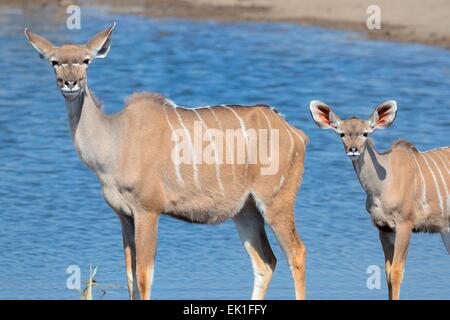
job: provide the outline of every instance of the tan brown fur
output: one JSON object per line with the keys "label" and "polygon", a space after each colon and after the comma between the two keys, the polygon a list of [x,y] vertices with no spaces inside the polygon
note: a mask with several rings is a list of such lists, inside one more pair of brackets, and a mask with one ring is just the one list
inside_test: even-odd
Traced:
{"label": "tan brown fur", "polygon": [[312,101],[310,107],[315,122],[322,128],[332,129],[341,136],[345,150],[350,157],[360,182],[367,194],[366,208],[374,224],[379,230],[379,234],[385,257],[386,275],[390,299],[399,299],[403,274],[410,238],[412,232],[440,232],[445,245],[450,254],[450,196],[449,192],[450,182],[449,168],[450,162],[450,151],[449,147],[423,152],[419,152],[414,145],[407,141],[401,140],[394,142],[389,150],[384,153],[378,153],[375,149],[373,142],[366,137],[375,130],[389,127],[395,119],[397,108],[395,101],[388,101],[378,106],[367,121],[362,120],[354,117],[346,120],[341,120],[332,110],[329,106],[319,101]]}
{"label": "tan brown fur", "polygon": [[[136,93],[128,97],[124,111],[111,116],[103,114],[87,84],[87,66],[92,59],[105,57],[108,52],[113,26],[93,37],[85,46],[67,45],[57,48],[47,40],[26,30],[27,37],[39,53],[53,64],[58,84],[65,98],[73,141],[80,157],[98,176],[106,202],[112,207],[119,217],[121,222],[129,292],[131,300],[136,296],[136,285],[142,299],[149,299],[152,285],[159,215],[163,214],[194,223],[219,223],[232,218],[241,239],[251,259],[255,276],[252,298],[261,300],[265,296],[276,262],[264,229],[264,221],[269,224],[286,254],[294,278],[296,298],[305,299],[305,248],[296,231],[294,209],[296,196],[303,174],[307,137],[302,131],[291,126],[273,109],[265,105],[247,106],[234,105],[213,106],[194,110],[176,106],[169,100],[156,93]],[[247,129],[271,129],[279,132],[279,151],[274,153],[271,163],[279,159],[277,170],[270,174],[263,174],[264,165],[259,158],[253,165],[246,156],[244,164],[236,163],[236,159],[231,163],[182,163],[178,165],[173,161],[172,152],[175,146],[172,136],[179,129],[192,138],[196,122],[206,129],[215,129],[221,133],[231,128],[240,133],[243,126]],[[265,136],[257,136],[258,142],[272,143],[271,132]],[[206,148],[212,141],[202,141],[200,150]],[[236,155],[239,146],[235,145],[231,148]],[[214,150],[219,147],[220,143],[214,143]]]}

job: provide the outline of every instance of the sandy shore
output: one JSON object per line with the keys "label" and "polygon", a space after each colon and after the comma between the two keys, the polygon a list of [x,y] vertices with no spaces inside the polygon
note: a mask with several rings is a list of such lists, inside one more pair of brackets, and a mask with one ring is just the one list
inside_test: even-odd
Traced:
{"label": "sandy shore", "polygon": [[[193,19],[211,19],[223,21],[237,21],[241,20],[260,21],[273,21],[290,22],[363,32],[370,38],[409,42],[416,42],[439,46],[450,49],[450,1],[444,0],[376,0],[316,0],[312,1],[302,0],[137,0],[120,1],[112,0],[87,1],[83,0],[74,1],[62,0],[36,0],[32,1],[18,0],[0,0],[0,5],[18,6],[28,10],[37,10],[48,5],[66,6],[72,3],[79,3],[90,6],[100,6],[116,12],[154,17],[177,17]],[[381,9],[381,30],[369,30],[366,25],[366,21],[369,15],[366,11],[369,5],[376,3]]]}

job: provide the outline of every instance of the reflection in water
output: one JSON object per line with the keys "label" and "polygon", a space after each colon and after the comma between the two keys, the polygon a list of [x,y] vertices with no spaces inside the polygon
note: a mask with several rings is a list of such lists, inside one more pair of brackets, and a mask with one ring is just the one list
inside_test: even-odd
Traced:
{"label": "reflection in water", "polygon": [[[303,185],[300,189],[296,214],[299,230],[308,250],[307,273],[307,292],[310,299],[386,298],[384,283],[382,290],[367,290],[367,267],[384,263],[377,232],[364,209],[365,195],[337,138],[316,128],[309,115],[308,104],[313,98],[327,101],[343,116],[357,115],[367,117],[377,104],[388,99],[396,99],[399,104],[398,118],[392,128],[376,133],[377,149],[385,149],[397,138],[405,138],[416,144],[420,150],[448,144],[450,87],[449,72],[450,52],[419,45],[364,41],[355,34],[287,24],[190,22],[166,19],[152,20],[129,16],[110,16],[87,10],[83,12],[82,31],[67,31],[63,20],[50,22],[51,14],[26,15],[17,10],[0,12],[0,41],[2,49],[0,89],[0,195],[2,210],[0,217],[0,298],[46,298],[77,299],[79,294],[66,289],[66,268],[73,264],[81,265],[84,280],[88,277],[89,264],[98,265],[98,283],[124,286],[107,291],[106,298],[127,298],[125,271],[119,222],[103,200],[97,179],[79,160],[71,143],[63,100],[55,87],[53,74],[48,65],[39,59],[23,35],[23,27],[28,26],[59,44],[70,41],[81,42],[110,24],[114,20],[118,21],[109,58],[90,65],[90,86],[102,100],[108,113],[120,110],[127,95],[134,91],[150,90],[161,92],[181,105],[191,106],[228,103],[256,104],[263,103],[275,106],[295,125],[303,129],[310,137]],[[216,226],[192,225],[164,217],[160,223],[159,243],[153,294],[153,298],[227,298],[244,299],[250,297],[253,278],[250,262],[231,222]],[[412,242],[402,294],[404,298],[450,298],[450,260],[438,236],[415,235]],[[286,261],[274,238],[270,235],[279,262],[267,298],[294,298],[294,289]]]}

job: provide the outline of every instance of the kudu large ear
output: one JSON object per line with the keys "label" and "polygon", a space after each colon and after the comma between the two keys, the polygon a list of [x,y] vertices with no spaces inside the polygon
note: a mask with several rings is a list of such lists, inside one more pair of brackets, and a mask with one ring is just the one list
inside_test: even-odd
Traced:
{"label": "kudu large ear", "polygon": [[335,130],[338,128],[340,119],[333,111],[330,106],[320,101],[314,100],[310,102],[309,108],[313,119],[320,128],[327,129],[331,129]]}
{"label": "kudu large ear", "polygon": [[388,101],[384,102],[378,106],[369,118],[369,124],[373,130],[377,129],[388,128],[394,121],[396,117],[397,107],[397,103],[393,99]]}
{"label": "kudu large ear", "polygon": [[91,51],[91,55],[92,59],[99,58],[105,58],[110,50],[110,46],[111,36],[116,24],[115,21],[112,26],[105,30],[99,33],[89,40],[85,46],[89,50]]}
{"label": "kudu large ear", "polygon": [[31,44],[38,52],[40,57],[48,59],[49,58],[49,54],[51,50],[55,48],[52,43],[43,37],[33,33],[27,28],[24,31],[26,36]]}

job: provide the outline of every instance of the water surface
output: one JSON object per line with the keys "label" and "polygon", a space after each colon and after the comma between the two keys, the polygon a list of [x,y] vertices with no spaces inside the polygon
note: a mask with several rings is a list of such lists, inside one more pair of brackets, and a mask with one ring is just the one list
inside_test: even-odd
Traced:
{"label": "water surface", "polygon": [[[119,221],[103,200],[97,178],[79,161],[71,142],[63,99],[56,89],[53,73],[48,64],[40,60],[23,35],[23,27],[30,26],[35,32],[44,34],[57,44],[83,41],[115,20],[118,24],[113,36],[112,47],[108,58],[91,63],[89,77],[90,88],[103,100],[107,114],[121,110],[125,98],[133,91],[151,90],[162,93],[181,105],[194,106],[229,103],[251,104],[264,103],[277,107],[291,123],[305,131],[310,138],[306,161],[306,173],[299,193],[296,210],[297,227],[308,249],[307,272],[307,293],[309,299],[384,299],[386,295],[383,271],[380,291],[366,288],[368,266],[377,265],[382,268],[384,261],[377,231],[371,224],[365,209],[365,195],[336,135],[317,128],[310,118],[308,106],[310,100],[319,99],[328,103],[343,117],[354,115],[367,117],[376,105],[385,100],[397,99],[399,112],[395,125],[374,135],[378,149],[384,150],[397,138],[406,138],[422,150],[448,145],[450,122],[450,52],[427,46],[363,40],[358,34],[289,24],[196,22],[168,19],[153,20],[131,16],[113,16],[102,12],[83,10],[82,31],[68,31],[61,17],[45,13],[31,15],[15,10],[0,11],[0,202],[0,298],[51,299],[77,299],[79,293],[66,289],[66,268],[73,263],[81,266],[84,281],[90,264],[99,265],[97,280],[100,284],[118,286],[109,289],[103,298],[126,299],[127,295],[122,244]],[[231,222],[215,226],[191,225],[163,216],[160,223],[153,295],[154,299],[245,299],[250,297],[253,279],[250,262]],[[412,240],[402,292],[403,299],[450,299],[450,259],[437,235],[415,235]],[[294,297],[293,285],[286,261],[272,234],[269,235],[279,261],[267,297],[274,299],[290,299]]]}

